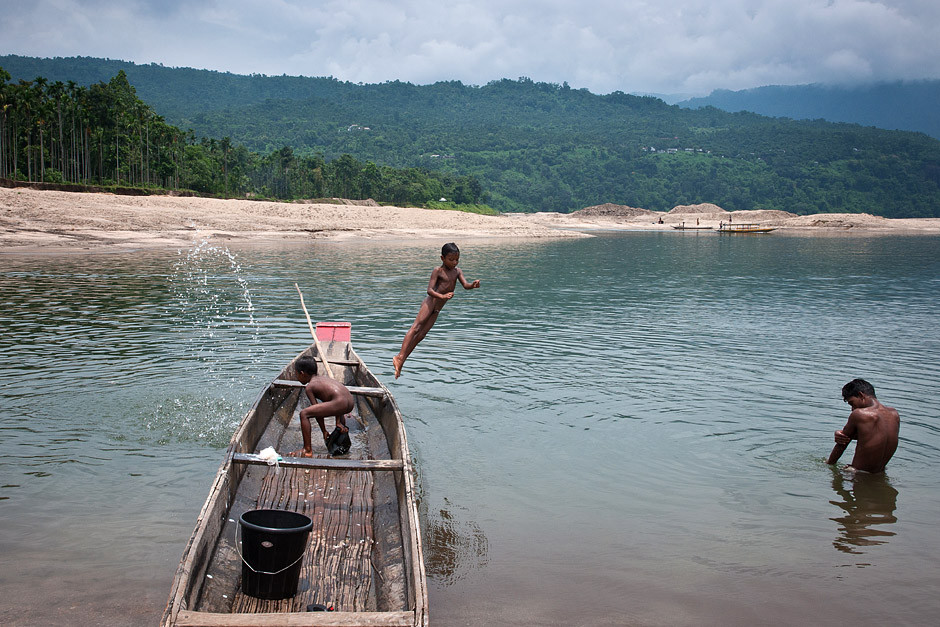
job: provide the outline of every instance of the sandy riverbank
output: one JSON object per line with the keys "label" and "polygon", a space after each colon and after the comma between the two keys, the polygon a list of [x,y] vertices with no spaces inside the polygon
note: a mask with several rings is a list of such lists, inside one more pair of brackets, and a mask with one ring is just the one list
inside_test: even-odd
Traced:
{"label": "sandy riverbank", "polygon": [[0,188],[0,245],[5,252],[40,250],[94,249],[104,247],[154,247],[188,245],[197,237],[242,241],[377,238],[409,238],[454,239],[464,237],[549,238],[583,236],[591,231],[629,229],[670,230],[677,224],[716,226],[721,222],[756,222],[777,228],[837,232],[909,232],[940,233],[940,219],[889,220],[865,214],[824,214],[797,216],[783,212],[727,212],[714,205],[679,206],[669,212],[653,212],[616,205],[603,205],[570,214],[544,213],[486,216],[448,211],[362,205],[284,203],[161,196],[135,196]]}
{"label": "sandy riverbank", "polygon": [[[677,226],[718,228],[721,223],[754,223],[785,231],[802,231],[823,233],[878,232],[907,232],[940,233],[940,218],[889,219],[864,213],[853,214],[843,213],[814,214],[801,216],[783,211],[771,210],[737,211],[729,212],[714,204],[707,204],[677,206],[667,212],[657,212],[620,205],[608,204],[591,207],[563,216],[559,214],[536,214],[560,216],[551,220],[570,228],[586,229],[599,226],[611,228],[617,225],[632,229],[660,229],[673,230]],[[543,223],[550,223],[547,218]]]}

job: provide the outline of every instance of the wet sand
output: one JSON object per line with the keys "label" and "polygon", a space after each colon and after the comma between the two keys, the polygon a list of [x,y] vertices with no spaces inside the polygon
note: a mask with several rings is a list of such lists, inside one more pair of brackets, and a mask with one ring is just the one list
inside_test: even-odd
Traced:
{"label": "wet sand", "polygon": [[492,216],[408,207],[379,206],[369,200],[359,204],[287,203],[166,196],[132,196],[39,190],[28,188],[0,188],[0,244],[5,252],[65,251],[110,248],[171,247],[185,245],[202,236],[224,241],[301,241],[317,239],[401,238],[456,239],[460,237],[525,238],[582,237],[601,230],[671,230],[680,224],[716,227],[722,222],[754,222],[784,230],[823,232],[907,232],[940,233],[940,218],[920,219],[888,219],[866,214],[821,214],[798,216],[780,211],[747,211],[727,212],[712,204],[677,207],[668,212],[655,212],[608,204],[568,214],[546,212]]}

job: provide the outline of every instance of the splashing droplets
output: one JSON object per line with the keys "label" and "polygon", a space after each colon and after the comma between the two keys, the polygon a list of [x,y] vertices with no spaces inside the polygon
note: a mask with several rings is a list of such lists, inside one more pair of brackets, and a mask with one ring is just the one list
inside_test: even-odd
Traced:
{"label": "splashing droplets", "polygon": [[207,396],[203,398],[175,398],[157,409],[154,426],[159,425],[184,438],[188,437],[224,443],[241,413],[237,399],[244,397],[243,386],[246,352],[250,363],[258,363],[263,360],[264,350],[259,335],[248,275],[235,254],[225,247],[213,244],[209,238],[203,238],[187,250],[180,250],[170,279],[174,302],[170,314],[174,321],[174,332],[183,335],[187,361],[192,364],[192,376],[206,381]]}

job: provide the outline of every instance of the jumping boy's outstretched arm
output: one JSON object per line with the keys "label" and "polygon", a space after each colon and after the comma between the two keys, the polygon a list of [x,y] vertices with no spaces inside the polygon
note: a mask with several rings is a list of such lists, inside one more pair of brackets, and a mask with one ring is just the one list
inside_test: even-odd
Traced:
{"label": "jumping boy's outstretched arm", "polygon": [[462,286],[466,289],[472,289],[480,287],[480,281],[479,279],[469,282],[464,276],[462,270],[458,269],[458,279]]}

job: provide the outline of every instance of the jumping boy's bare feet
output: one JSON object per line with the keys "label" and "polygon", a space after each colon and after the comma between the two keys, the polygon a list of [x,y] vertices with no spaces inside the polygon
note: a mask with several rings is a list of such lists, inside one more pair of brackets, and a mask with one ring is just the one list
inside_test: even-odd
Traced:
{"label": "jumping boy's bare feet", "polygon": [[297,457],[312,458],[313,456],[312,451],[307,451],[302,449],[289,453],[289,457]]}
{"label": "jumping boy's bare feet", "polygon": [[403,364],[403,360],[401,359],[400,355],[396,355],[393,359],[393,363],[395,372],[395,379],[399,378],[402,368]]}

